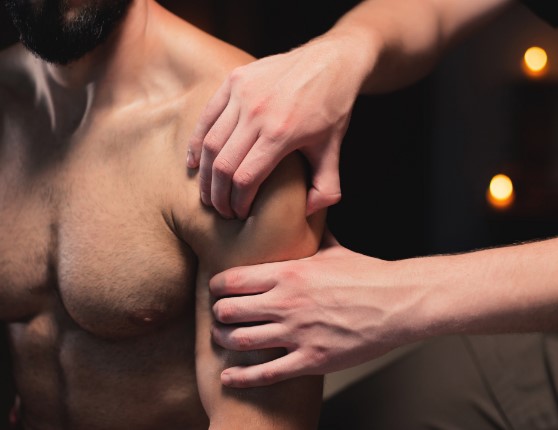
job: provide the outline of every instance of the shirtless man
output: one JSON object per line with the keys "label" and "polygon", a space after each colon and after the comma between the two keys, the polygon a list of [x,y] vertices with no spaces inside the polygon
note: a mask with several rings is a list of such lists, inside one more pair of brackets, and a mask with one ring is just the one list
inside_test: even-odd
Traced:
{"label": "shirtless man", "polygon": [[[205,104],[231,69],[252,60],[248,55],[204,33],[172,15],[153,0],[11,0],[5,2],[26,46],[50,62],[42,61],[19,44],[0,53],[0,314],[10,347],[19,425],[25,429],[62,430],[282,429],[307,430],[316,427],[321,395],[321,378],[310,377],[247,392],[222,387],[218,376],[225,367],[260,362],[283,352],[272,348],[261,353],[229,353],[210,343],[211,307],[207,280],[216,273],[237,265],[304,257],[316,252],[323,224],[323,213],[308,221],[305,216],[306,186],[300,159],[290,157],[267,181],[246,222],[223,219],[200,203],[197,174],[185,171],[186,154],[183,145]],[[5,384],[0,387],[0,398],[15,396]]]}

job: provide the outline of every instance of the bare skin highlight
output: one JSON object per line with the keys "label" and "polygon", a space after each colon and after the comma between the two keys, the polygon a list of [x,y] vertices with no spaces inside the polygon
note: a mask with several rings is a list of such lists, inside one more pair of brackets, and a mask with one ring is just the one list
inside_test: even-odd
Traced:
{"label": "bare skin highlight", "polygon": [[260,353],[228,353],[210,341],[211,307],[208,285],[210,276],[233,266],[304,257],[316,253],[324,217],[305,218],[305,182],[302,161],[293,156],[278,168],[259,195],[249,222],[225,221],[199,201],[197,172],[185,171],[186,150],[178,143],[190,134],[205,102],[232,68],[253,61],[249,55],[200,31],[150,0],[135,0],[105,42],[67,66],[43,62],[19,44],[0,54],[0,320],[10,348],[14,391],[3,385],[0,399],[18,397],[17,418],[24,429],[54,430],[195,429],[308,429],[316,427],[321,398],[321,378],[303,378],[267,389],[244,393],[220,387],[219,374],[230,365],[255,364],[283,354],[281,349]]}

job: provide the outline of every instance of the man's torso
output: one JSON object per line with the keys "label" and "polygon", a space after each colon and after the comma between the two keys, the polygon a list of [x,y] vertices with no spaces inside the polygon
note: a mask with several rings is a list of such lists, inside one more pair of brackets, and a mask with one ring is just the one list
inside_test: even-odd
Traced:
{"label": "man's torso", "polygon": [[[17,388],[26,427],[46,429],[145,429],[202,428],[208,424],[196,388],[194,354],[194,304],[196,259],[189,247],[178,239],[173,231],[173,221],[165,210],[172,185],[166,179],[168,164],[183,163],[176,159],[176,109],[181,108],[188,117],[179,133],[187,136],[208,94],[197,94],[147,110],[143,108],[101,113],[91,118],[71,135],[52,132],[53,118],[48,115],[45,100],[37,99],[35,83],[14,73],[10,75],[15,82],[3,85],[0,138],[0,320],[7,321]],[[198,198],[196,181],[188,180],[184,167],[184,184],[192,198]]]}

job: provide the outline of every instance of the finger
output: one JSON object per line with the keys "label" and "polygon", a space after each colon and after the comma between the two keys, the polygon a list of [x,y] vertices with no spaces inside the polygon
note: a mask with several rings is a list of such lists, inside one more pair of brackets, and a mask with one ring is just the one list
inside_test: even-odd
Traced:
{"label": "finger", "polygon": [[258,130],[250,126],[241,120],[215,160],[213,166],[211,188],[211,201],[216,210],[224,216],[230,218],[236,216],[231,206],[231,199],[232,179],[234,174],[256,141],[258,136]]}
{"label": "finger", "polygon": [[274,153],[268,148],[272,148],[276,145],[270,145],[268,139],[260,136],[254,145],[252,149],[246,156],[238,168],[233,177],[231,196],[231,206],[238,218],[245,219],[249,214],[252,204],[260,186],[275,168],[281,160],[286,155],[283,151]]}
{"label": "finger", "polygon": [[225,324],[232,324],[247,323],[267,321],[274,321],[278,318],[276,314],[272,309],[262,295],[253,295],[251,296],[245,296],[225,298],[219,300],[214,304],[212,309],[215,319],[219,322]]}
{"label": "finger", "polygon": [[304,361],[302,355],[295,351],[275,360],[265,363],[257,365],[245,367],[232,367],[225,370],[221,373],[221,381],[223,385],[236,388],[244,388],[266,386],[292,378],[304,375]]}
{"label": "finger", "polygon": [[313,172],[312,186],[308,194],[307,205],[307,216],[332,205],[338,203],[341,198],[341,193],[339,173],[339,150],[332,151],[331,148],[339,148],[335,141],[327,147],[331,149],[323,153],[311,153],[303,151],[312,166]]}
{"label": "finger", "polygon": [[200,188],[201,198],[204,204],[211,205],[211,190],[213,166],[215,159],[233,132],[238,122],[238,110],[236,104],[229,104],[223,113],[208,132],[204,139],[200,161]]}
{"label": "finger", "polygon": [[207,104],[198,121],[189,142],[188,155],[188,159],[187,163],[189,168],[195,168],[199,165],[204,138],[228,105],[231,93],[231,83],[228,77]]}
{"label": "finger", "polygon": [[309,216],[323,209],[325,209],[338,203],[341,199],[341,192],[328,193],[315,186],[312,186],[308,193],[307,204],[306,216]]}
{"label": "finger", "polygon": [[216,275],[210,280],[209,285],[210,293],[215,297],[220,298],[230,296],[260,294],[269,291],[276,285],[276,281],[270,274],[269,270],[273,273],[273,263],[259,265],[233,268]]}
{"label": "finger", "polygon": [[285,328],[281,325],[276,323],[272,323],[246,327],[238,327],[216,323],[212,328],[212,337],[215,343],[228,350],[241,351],[247,351],[272,348],[281,347],[288,347],[293,346],[291,342],[286,341]]}

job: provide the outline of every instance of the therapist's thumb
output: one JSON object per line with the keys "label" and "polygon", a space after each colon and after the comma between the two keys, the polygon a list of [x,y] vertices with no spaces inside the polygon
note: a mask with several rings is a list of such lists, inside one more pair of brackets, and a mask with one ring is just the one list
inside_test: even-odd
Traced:
{"label": "therapist's thumb", "polygon": [[305,153],[313,170],[312,185],[308,193],[307,202],[307,208],[306,212],[307,216],[333,205],[339,202],[341,198],[340,180],[339,173],[339,156],[338,151],[330,147],[326,153],[318,154]]}

